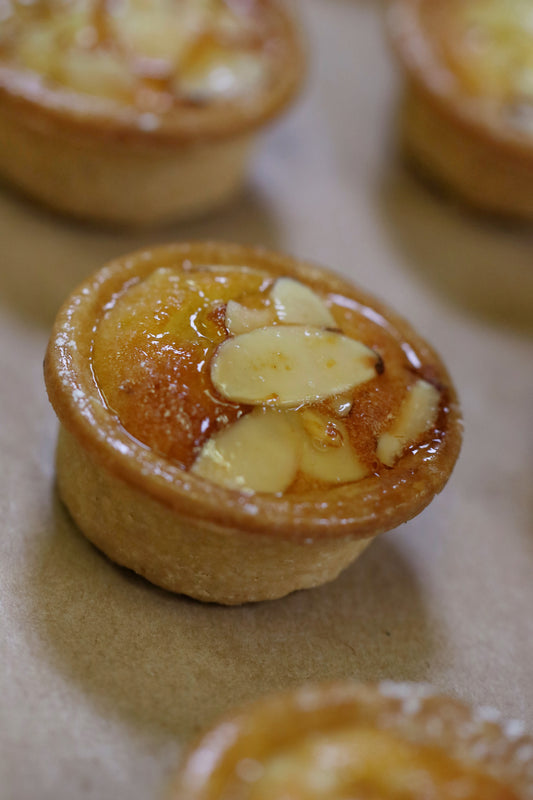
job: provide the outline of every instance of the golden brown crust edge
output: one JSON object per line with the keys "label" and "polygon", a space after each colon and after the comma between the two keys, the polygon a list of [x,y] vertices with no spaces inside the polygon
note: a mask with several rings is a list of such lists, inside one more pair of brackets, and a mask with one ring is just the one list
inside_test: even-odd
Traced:
{"label": "golden brown crust edge", "polygon": [[[79,287],[58,313],[45,360],[45,378],[50,399],[62,424],[102,469],[176,513],[190,525],[212,524],[251,534],[265,534],[276,539],[299,541],[344,538],[364,539],[396,526],[419,513],[445,485],[459,452],[462,435],[462,426],[456,394],[447,372],[438,356],[405,321],[327,270],[258,248],[218,243],[183,243],[137,253],[114,261]],[[321,491],[294,497],[241,494],[210,483],[173,465],[138,443],[124,432],[102,402],[91,368],[92,327],[106,301],[130,279],[148,274],[156,267],[180,263],[189,260],[199,263],[240,264],[270,269],[275,274],[288,275],[327,286],[328,290],[343,292],[385,315],[389,325],[419,353],[422,359],[433,366],[439,379],[449,387],[449,405],[445,434],[432,457],[422,450],[410,453],[380,477],[372,476],[359,482],[329,489],[326,498]]]}
{"label": "golden brown crust edge", "polygon": [[446,69],[438,61],[425,41],[425,33],[419,21],[419,9],[425,0],[391,0],[388,10],[388,33],[394,52],[405,74],[406,86],[400,109],[400,132],[402,145],[407,155],[428,176],[444,187],[449,189],[470,206],[492,214],[526,220],[533,220],[533,141],[529,135],[512,129],[484,114],[445,77]]}

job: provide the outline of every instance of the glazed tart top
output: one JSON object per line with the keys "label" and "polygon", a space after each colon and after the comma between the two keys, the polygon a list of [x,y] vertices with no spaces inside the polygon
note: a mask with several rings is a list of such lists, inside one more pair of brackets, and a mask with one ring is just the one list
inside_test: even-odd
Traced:
{"label": "glazed tart top", "polygon": [[[208,484],[213,502],[231,507],[231,513],[249,515],[255,525],[269,524],[256,511],[263,503],[295,522],[295,507],[305,518],[312,509],[314,532],[332,520],[338,534],[351,524],[362,532],[390,526],[390,521],[414,515],[444,485],[460,447],[460,424],[454,389],[440,360],[405,323],[324,270],[260,251],[234,245],[196,245],[165,248],[111,265],[76,293],[59,316],[46,363],[50,396],[62,421],[103,458],[124,464],[124,450],[135,453],[134,463],[150,462],[154,481],[168,481],[167,491],[183,491],[186,501]],[[357,508],[353,492],[366,506]],[[90,370],[82,362],[82,352],[88,357]],[[377,508],[387,511],[381,520]]]}
{"label": "glazed tart top", "polygon": [[438,0],[396,0],[392,7],[391,26],[401,54],[421,82],[427,85],[436,95],[462,101],[461,112],[471,121],[477,121],[493,128],[494,133],[518,142],[531,142],[533,131],[533,50],[531,43],[533,28],[532,6],[529,0],[449,0],[445,3]]}
{"label": "glazed tart top", "polygon": [[300,54],[293,25],[276,0],[33,0],[29,2],[2,0],[0,7],[0,85],[54,110],[68,110],[72,116],[104,117],[130,123],[146,133],[185,132],[201,124],[204,134],[222,133],[239,119],[242,124],[268,116],[293,93],[299,78]]}
{"label": "glazed tart top", "polygon": [[170,797],[176,800],[268,800],[281,797],[302,800],[330,800],[334,798],[355,798],[363,800],[524,800],[533,796],[533,742],[519,722],[503,723],[494,709],[471,710],[457,701],[438,695],[426,686],[385,683],[373,686],[345,684],[306,687],[261,701],[224,720],[204,735],[187,756]]}
{"label": "glazed tart top", "polygon": [[193,265],[159,268],[148,277],[128,287],[109,304],[95,331],[93,354],[94,376],[109,408],[133,437],[183,467],[219,484],[248,492],[300,492],[362,479],[390,469],[407,449],[430,448],[441,436],[450,395],[436,374],[392,336],[385,325],[347,297],[316,291],[295,278],[274,276],[265,270],[217,265]]}

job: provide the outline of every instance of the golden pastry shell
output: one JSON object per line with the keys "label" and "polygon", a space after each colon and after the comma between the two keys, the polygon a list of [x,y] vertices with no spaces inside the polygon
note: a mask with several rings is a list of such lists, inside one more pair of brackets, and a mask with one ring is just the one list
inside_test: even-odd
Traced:
{"label": "golden pastry shell", "polygon": [[[320,267],[262,249],[221,243],[182,243],[140,252],[115,260],[92,276],[72,294],[58,314],[45,360],[45,375],[49,397],[62,424],[102,467],[192,522],[199,523],[206,521],[243,532],[265,534],[276,539],[305,540],[331,540],[336,537],[362,539],[396,526],[419,513],[444,486],[451,472],[460,448],[462,429],[456,394],[447,372],[440,359],[407,322],[339,277]],[[103,402],[91,366],[91,350],[94,326],[107,302],[130,280],[146,276],[158,267],[179,265],[185,261],[201,264],[242,265],[266,269],[274,275],[287,275],[330,292],[342,293],[383,316],[390,331],[413,348],[422,362],[433,365],[439,380],[449,388],[447,427],[435,453],[430,456],[422,449],[405,454],[393,468],[354,483],[294,496],[246,495],[212,484],[168,461],[129,436]]]}

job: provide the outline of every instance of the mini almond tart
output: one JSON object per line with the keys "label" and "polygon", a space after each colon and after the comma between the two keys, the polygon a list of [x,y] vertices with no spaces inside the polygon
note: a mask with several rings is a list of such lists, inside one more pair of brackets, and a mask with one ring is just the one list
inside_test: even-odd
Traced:
{"label": "mini almond tart", "polygon": [[533,219],[533,53],[530,29],[531,3],[523,0],[392,0],[388,14],[389,28],[393,44],[406,77],[406,88],[401,118],[402,140],[407,154],[422,171],[471,205],[482,210],[529,220]]}
{"label": "mini almond tart", "polygon": [[23,191],[55,209],[77,217],[119,224],[147,224],[196,215],[224,201],[240,187],[256,131],[290,104],[302,80],[303,60],[296,24],[278,0],[120,0],[106,5],[102,0],[36,0],[28,4],[5,0],[0,9],[0,172]]}
{"label": "mini almond tart", "polygon": [[533,798],[533,738],[525,734],[523,724],[516,720],[505,723],[494,708],[473,709],[424,685],[387,683],[365,685],[348,682],[304,687],[264,699],[227,717],[206,732],[186,756],[168,797],[174,800],[338,800],[348,798],[364,800],[515,800]]}
{"label": "mini almond tart", "polygon": [[359,554],[377,533],[394,527],[419,513],[445,485],[460,449],[461,425],[454,387],[438,356],[404,321],[336,275],[318,267],[267,251],[229,244],[187,242],[123,257],[100,270],[71,295],[57,317],[44,365],[48,394],[61,423],[57,461],[59,491],[74,519],[87,537],[113,560],[132,569],[162,587],[206,601],[234,604],[273,598],[331,580]]}

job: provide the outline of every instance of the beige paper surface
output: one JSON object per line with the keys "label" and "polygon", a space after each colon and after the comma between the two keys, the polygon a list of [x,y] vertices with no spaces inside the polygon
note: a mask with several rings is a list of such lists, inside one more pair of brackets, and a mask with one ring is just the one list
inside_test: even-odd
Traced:
{"label": "beige paper surface", "polygon": [[[263,137],[246,191],[230,206],[206,220],[136,235],[103,232],[55,218],[4,190],[0,190],[0,477],[1,560],[0,795],[11,800],[140,800],[159,796],[184,744],[226,709],[267,692],[309,680],[342,677],[427,681],[468,701],[497,706],[505,715],[522,717],[533,730],[533,423],[533,234],[468,216],[412,178],[395,158],[393,122],[398,80],[381,36],[378,8],[369,0],[305,0],[303,12],[310,39],[311,75],[299,106]],[[50,327],[60,302],[81,279],[115,255],[155,242],[203,237],[259,243],[328,264],[384,299],[409,318],[443,355],[459,388],[467,427],[462,455],[448,487],[418,519],[382,537],[333,584],[274,602],[232,609],[207,606],[167,594],[108,562],[77,532],[55,495],[53,462],[56,422],[43,389],[41,363]]]}

